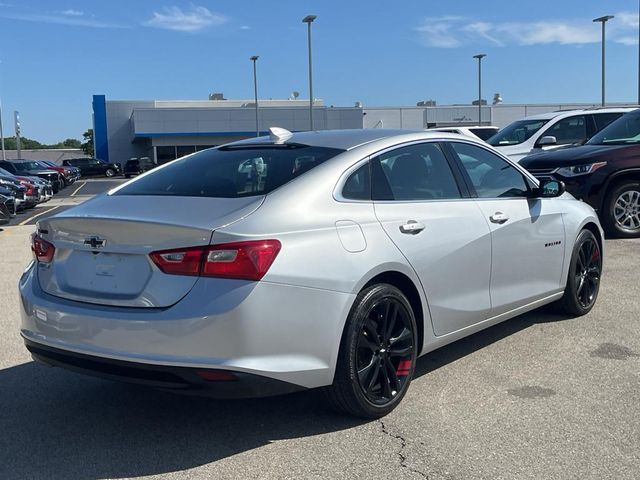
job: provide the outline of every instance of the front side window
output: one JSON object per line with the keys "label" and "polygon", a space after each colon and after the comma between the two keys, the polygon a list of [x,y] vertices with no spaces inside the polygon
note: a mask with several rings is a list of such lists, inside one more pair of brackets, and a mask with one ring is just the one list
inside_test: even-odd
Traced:
{"label": "front side window", "polygon": [[588,138],[586,123],[586,119],[584,115],[579,115],[566,118],[560,120],[549,128],[543,133],[543,136],[555,136],[557,145],[566,145],[585,142],[583,141]]}
{"label": "front side window", "polygon": [[549,120],[540,119],[542,120],[522,120],[514,122],[510,124],[488,139],[486,142],[493,146],[505,146],[521,144],[526,141],[546,124]]}
{"label": "front side window", "polygon": [[372,165],[374,196],[376,200],[396,200],[400,201],[419,200],[450,199],[461,198],[460,190],[446,158],[437,143],[424,143],[399,148],[385,153],[375,158]]}
{"label": "front side window", "polygon": [[234,198],[264,195],[296,178],[327,160],[343,152],[339,149],[293,145],[267,146],[232,146],[202,151],[179,159],[168,165],[153,171],[147,176],[141,177],[117,191],[115,195],[189,196]]}
{"label": "front side window", "polygon": [[451,146],[459,158],[473,185],[479,198],[527,197],[529,193],[529,187],[524,177],[518,170],[503,159],[491,152],[478,146],[464,143],[451,142]]}

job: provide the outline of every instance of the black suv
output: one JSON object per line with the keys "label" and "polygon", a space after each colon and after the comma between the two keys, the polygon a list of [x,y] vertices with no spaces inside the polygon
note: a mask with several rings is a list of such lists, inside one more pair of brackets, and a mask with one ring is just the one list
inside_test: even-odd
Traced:
{"label": "black suv", "polygon": [[156,166],[148,157],[144,157],[140,158],[133,158],[127,161],[123,169],[123,173],[126,178],[130,178],[131,176],[143,173],[152,169]]}
{"label": "black suv", "polygon": [[120,166],[117,164],[105,162],[97,159],[87,158],[77,158],[71,159],[63,160],[63,166],[70,166],[79,168],[82,176],[84,177],[89,176],[102,176],[111,177],[120,174]]}
{"label": "black suv", "polygon": [[613,122],[590,139],[585,145],[530,155],[521,160],[519,163],[540,179],[552,177],[565,182],[567,191],[591,205],[598,213],[605,230],[612,235],[622,237],[640,237],[640,108],[626,114]]}
{"label": "black suv", "polygon": [[57,193],[60,189],[64,188],[64,178],[56,171],[44,168],[35,161],[23,160],[14,160],[10,161],[0,161],[0,167],[17,176],[34,176],[42,178],[52,183],[53,193]]}

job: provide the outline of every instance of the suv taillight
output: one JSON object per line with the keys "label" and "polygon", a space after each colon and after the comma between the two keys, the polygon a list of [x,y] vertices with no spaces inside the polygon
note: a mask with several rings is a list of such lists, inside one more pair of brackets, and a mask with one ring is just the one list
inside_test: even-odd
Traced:
{"label": "suv taillight", "polygon": [[197,276],[241,279],[258,281],[266,274],[281,249],[281,243],[277,240],[261,240],[257,241],[248,241],[159,251],[150,253],[150,257],[160,270],[167,274]]}
{"label": "suv taillight", "polygon": [[31,248],[35,259],[39,262],[46,263],[50,263],[53,259],[55,252],[55,246],[41,237],[35,233],[31,235],[32,243]]}

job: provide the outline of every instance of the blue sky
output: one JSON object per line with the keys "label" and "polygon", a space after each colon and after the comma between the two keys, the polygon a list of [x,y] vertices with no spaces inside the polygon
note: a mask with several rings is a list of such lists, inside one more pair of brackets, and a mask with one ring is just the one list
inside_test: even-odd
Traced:
{"label": "blue sky", "polygon": [[456,0],[410,0],[387,2],[352,0],[193,1],[163,0],[0,0],[0,91],[6,135],[13,135],[12,111],[20,110],[23,135],[45,142],[55,142],[68,137],[77,138],[91,125],[91,94],[100,93],[111,99],[206,99],[209,92],[222,91],[227,98],[250,98],[254,95],[250,55],[258,55],[259,95],[263,98],[287,98],[294,89],[308,99],[306,26],[300,20],[307,14],[319,15],[313,26],[314,66],[314,94],[330,105],[350,105],[359,100],[367,106],[412,105],[423,99],[435,99],[439,104],[467,103],[476,97],[476,63],[471,57],[478,52],[489,54],[483,62],[484,97],[500,91],[506,103],[543,102],[598,102],[600,94],[600,26],[590,20],[608,13],[617,17],[607,24],[607,99],[611,101],[635,101],[637,96],[638,22],[638,0]]}

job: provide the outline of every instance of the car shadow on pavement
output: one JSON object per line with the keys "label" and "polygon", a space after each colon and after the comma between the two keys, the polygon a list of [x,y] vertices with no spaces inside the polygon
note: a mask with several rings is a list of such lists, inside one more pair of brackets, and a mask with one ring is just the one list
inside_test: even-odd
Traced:
{"label": "car shadow on pavement", "polygon": [[[318,391],[309,391],[286,396],[263,399],[217,401],[208,398],[183,396],[92,378],[30,362],[0,370],[0,479],[39,478],[92,479],[132,477],[175,472],[206,464],[280,440],[318,435],[352,428],[367,422],[334,413],[327,407]],[[416,375],[421,376],[536,323],[560,320],[564,318],[539,310],[498,325],[430,353],[419,360]]]}
{"label": "car shadow on pavement", "polygon": [[558,322],[574,318],[560,313],[555,305],[550,304],[503,322],[433,351],[425,355],[419,359],[416,366],[415,377],[419,377],[444,366],[500,340],[536,324]]}

